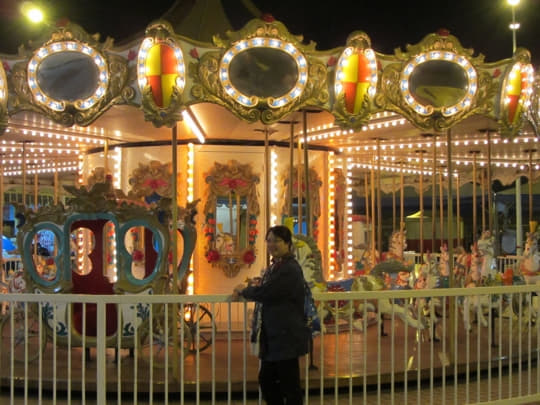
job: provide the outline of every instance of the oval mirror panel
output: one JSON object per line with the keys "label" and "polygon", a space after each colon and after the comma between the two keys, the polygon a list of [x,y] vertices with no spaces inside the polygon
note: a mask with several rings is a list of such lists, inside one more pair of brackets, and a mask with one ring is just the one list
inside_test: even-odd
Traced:
{"label": "oval mirror panel", "polygon": [[441,60],[430,60],[415,67],[409,78],[409,86],[410,92],[417,102],[423,105],[430,105],[436,108],[448,107],[456,104],[467,95],[468,78],[466,72],[460,65],[452,62]]}
{"label": "oval mirror panel", "polygon": [[39,87],[51,98],[70,102],[91,97],[98,86],[99,73],[98,68],[90,56],[81,53],[73,52],[58,52],[50,55],[43,59],[39,65],[36,74]]}
{"label": "oval mirror panel", "polygon": [[295,85],[298,79],[298,68],[294,59],[289,55],[283,51],[269,48],[252,48],[244,51],[236,55],[230,62],[229,71],[230,83],[246,96],[256,96],[262,98],[274,97],[275,98],[282,96],[291,90]]}

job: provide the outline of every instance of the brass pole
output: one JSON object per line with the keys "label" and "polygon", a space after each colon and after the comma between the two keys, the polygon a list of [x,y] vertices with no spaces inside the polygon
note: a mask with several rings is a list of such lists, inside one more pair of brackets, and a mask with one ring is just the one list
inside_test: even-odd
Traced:
{"label": "brass pole", "polygon": [[26,205],[26,142],[23,142],[22,149],[22,202],[25,207]]}
{"label": "brass pole", "polygon": [[473,233],[472,235],[473,239],[472,240],[475,244],[477,237],[477,180],[477,154],[476,150],[473,154],[473,163],[472,186],[472,200],[473,220],[472,229]]}
{"label": "brass pole", "polygon": [[[437,191],[436,192],[437,180],[436,178],[437,174],[437,169],[436,162],[437,164],[436,145],[436,139],[434,136],[433,141],[433,151],[432,160],[433,158],[432,167],[432,211],[431,220],[432,224],[431,231],[432,229],[431,247],[431,251],[434,252],[436,243],[436,220],[435,220],[437,213],[436,201]],[[423,264],[423,257],[421,257],[422,262]]]}
{"label": "brass pole", "polygon": [[370,178],[371,184],[371,233],[370,231],[371,237],[372,255],[373,260],[372,263],[376,263],[375,258],[376,260],[377,253],[376,255],[377,249],[375,235],[375,219],[376,221],[375,214],[375,180],[374,165],[372,165],[371,170],[371,180]]}
{"label": "brass pole", "polygon": [[482,232],[486,230],[485,206],[485,172],[483,169],[481,172],[481,194],[482,198],[481,198],[482,224]]}
{"label": "brass pole", "polygon": [[420,169],[419,184],[419,193],[420,215],[420,257],[423,257],[424,249],[424,212],[423,189],[423,157],[424,151],[420,149],[420,160],[419,165]]}
{"label": "brass pole", "polygon": [[447,167],[448,171],[448,180],[447,187],[448,185],[447,196],[447,241],[449,262],[450,266],[449,285],[450,289],[454,286],[453,271],[452,272],[453,264],[453,252],[454,248],[453,243],[453,238],[454,232],[453,225],[454,221],[453,200],[453,167],[451,157],[452,157],[451,150],[451,129],[448,129],[447,134],[447,139],[448,145],[447,149],[448,157],[448,163]]}
{"label": "brass pole", "polygon": [[303,136],[304,140],[303,144],[304,150],[304,170],[305,184],[306,206],[306,210],[307,236],[312,237],[312,214],[310,196],[309,167],[309,152],[308,148],[307,127],[307,111],[303,109]]}
{"label": "brass pole", "polygon": [[[447,249],[450,264],[449,285],[450,289],[454,287],[453,262],[453,245],[450,241],[453,233],[453,200],[452,177],[453,172],[451,142],[451,129],[447,129],[447,162],[448,180],[447,178],[448,193],[447,202],[448,200],[447,217],[447,227],[448,251]],[[455,309],[455,297],[449,297],[449,328],[448,341],[450,356],[451,360],[455,358],[456,347],[455,334],[456,313]]]}
{"label": "brass pole", "polygon": [[396,218],[397,220],[396,211],[396,177],[392,175],[392,229],[394,230],[398,229],[396,227]]}
{"label": "brass pole", "polygon": [[58,159],[55,159],[54,181],[54,204],[56,205],[58,202],[58,181],[59,183],[58,169],[59,165],[58,164]]}
{"label": "brass pole", "polygon": [[364,180],[365,200],[366,226],[371,223],[370,214],[369,197],[370,199],[369,183],[368,174],[366,171],[364,174]]}
{"label": "brass pole", "polygon": [[443,179],[443,175],[442,171],[440,172],[439,173],[439,220],[440,236],[439,241],[440,239],[440,245],[442,246],[444,242],[444,194]]}
{"label": "brass pole", "polygon": [[400,164],[400,231],[404,230],[405,226],[404,219],[404,176],[403,161],[401,161]]}
{"label": "brass pole", "polygon": [[[529,165],[528,169],[529,175],[528,184],[528,188],[529,216],[529,225],[530,227],[533,221],[533,177],[532,160],[532,156],[533,150],[529,150]],[[530,232],[534,232],[531,228],[530,230],[529,228]]]}
{"label": "brass pole", "polygon": [[456,234],[457,246],[461,246],[461,237],[460,210],[460,185],[459,172],[456,172]]}
{"label": "brass pole", "polygon": [[[172,260],[172,272],[173,288],[175,289],[178,285],[178,274],[177,270],[178,260],[178,229],[177,231],[178,223],[177,180],[177,125],[175,124],[172,128],[172,177],[171,181],[172,189],[172,202],[171,206],[172,212],[172,250],[171,254]],[[173,312],[172,317],[173,324],[168,327],[175,331],[179,322],[178,303],[174,303],[171,307]],[[177,379],[180,375],[179,361],[178,356],[172,356],[174,374]],[[178,342],[178,334],[173,332],[173,346],[175,350],[184,342]],[[171,293],[177,293],[174,289]],[[184,325],[182,321],[180,325]]]}
{"label": "brass pole", "polygon": [[288,209],[288,217],[292,218],[293,214],[293,191],[294,159],[294,122],[295,121],[291,120],[290,125],[290,131],[289,154],[289,168],[288,191],[288,202],[289,200]]}
{"label": "brass pole", "polygon": [[270,183],[271,181],[270,177],[271,171],[270,157],[269,138],[269,128],[265,125],[264,132],[265,136],[264,140],[264,144],[265,178],[265,197],[266,201],[265,206],[265,215],[267,223],[267,230],[272,224],[270,223],[271,219],[270,215],[271,191]]}
{"label": "brass pole", "polygon": [[303,201],[302,180],[302,157],[301,140],[302,139],[298,138],[297,151],[298,152],[297,157],[297,208],[298,220],[297,222],[298,226],[297,230],[298,234],[303,234]]}
{"label": "brass pole", "polygon": [[487,182],[488,204],[488,229],[493,232],[492,228],[494,224],[493,219],[493,202],[492,187],[491,164],[491,135],[488,129],[486,134],[487,138],[487,150],[488,158],[487,156],[488,161],[487,168]]}
{"label": "brass pole", "polygon": [[380,139],[377,139],[377,245],[380,253],[383,251],[382,240],[382,213],[381,192],[381,166],[380,143]]}
{"label": "brass pole", "polygon": [[109,143],[108,139],[105,139],[104,148],[104,172],[105,178],[108,174],[108,157],[109,147]]}

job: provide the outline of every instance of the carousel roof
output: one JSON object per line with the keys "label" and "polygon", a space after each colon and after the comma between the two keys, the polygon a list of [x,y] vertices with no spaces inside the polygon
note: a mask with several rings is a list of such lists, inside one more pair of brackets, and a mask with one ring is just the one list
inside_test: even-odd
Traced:
{"label": "carousel roof", "polygon": [[[454,169],[466,174],[474,161],[481,167],[491,163],[495,178],[508,183],[539,165],[538,137],[540,81],[533,68],[529,51],[520,47],[509,58],[489,63],[446,30],[426,35],[420,42],[388,54],[372,49],[370,36],[360,31],[352,32],[342,46],[322,51],[290,33],[286,26],[269,16],[252,20],[241,29],[221,34],[229,24],[223,15],[211,42],[203,37],[194,20],[212,22],[204,18],[187,18],[177,10],[183,2],[177,2],[166,14],[174,25],[163,19],[149,24],[144,33],[121,46],[114,46],[110,38],[103,41],[71,22],[55,28],[39,42],[19,49],[18,54],[0,56],[0,117],[5,171],[20,158],[23,147],[30,166],[41,167],[40,158],[59,163],[72,161],[79,151],[102,148],[105,138],[111,148],[118,144],[167,141],[171,139],[171,126],[178,125],[179,142],[201,142],[196,131],[201,130],[206,143],[262,142],[266,128],[271,142],[288,142],[291,134],[304,138],[304,119],[309,146],[336,150],[360,171],[375,166],[388,172],[445,169],[449,151],[447,141],[452,140],[451,157]],[[200,17],[206,10],[195,7],[190,10]],[[191,31],[193,37],[178,34]]]}

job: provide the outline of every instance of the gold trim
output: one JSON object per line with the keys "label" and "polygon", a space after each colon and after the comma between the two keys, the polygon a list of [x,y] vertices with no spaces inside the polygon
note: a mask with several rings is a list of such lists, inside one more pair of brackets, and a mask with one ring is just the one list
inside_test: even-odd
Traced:
{"label": "gold trim", "polygon": [[[276,21],[270,22],[259,20],[252,20],[241,30],[233,33],[229,32],[229,40],[225,41],[218,37],[214,38],[215,45],[222,49],[204,53],[196,63],[192,62],[189,66],[189,75],[193,82],[190,95],[198,102],[211,102],[225,107],[242,120],[253,123],[259,120],[266,124],[272,124],[291,112],[299,110],[309,105],[325,108],[329,98],[329,94],[327,86],[327,68],[321,61],[306,53],[313,52],[315,44],[303,45],[300,41],[302,37],[296,37],[290,34],[282,23]],[[302,88],[298,93],[293,89],[294,96],[286,103],[271,98],[259,99],[244,96],[240,102],[235,95],[231,95],[223,85],[220,70],[223,60],[234,47],[241,44],[260,47],[267,43],[270,49],[283,49],[287,48],[296,55],[295,59],[304,61],[299,72],[299,78],[302,82]]]}
{"label": "gold trim", "polygon": [[[428,131],[443,131],[468,117],[476,114],[489,116],[493,117],[493,107],[494,99],[497,94],[500,79],[494,78],[492,74],[492,65],[483,64],[483,54],[472,58],[473,50],[463,48],[457,38],[447,33],[428,34],[421,42],[415,45],[408,45],[406,53],[397,49],[394,55],[389,57],[379,54],[379,59],[385,63],[380,80],[380,90],[376,96],[374,102],[377,109],[382,110],[392,111],[402,115],[420,129]],[[407,77],[408,69],[414,69],[414,61],[430,58],[444,59],[446,56],[456,63],[467,67],[469,76],[469,85],[467,90],[470,97],[462,100],[463,104],[460,108],[452,109],[456,106],[444,107],[438,107],[430,106],[427,111],[420,112],[415,109],[415,105],[406,100],[401,81]],[[470,82],[474,76],[476,84]]]}
{"label": "gold trim", "polygon": [[[213,168],[204,176],[208,185],[206,202],[204,208],[205,217],[204,232],[206,239],[205,257],[214,266],[220,267],[227,277],[235,277],[243,266],[250,266],[253,262],[246,262],[246,253],[254,260],[256,252],[255,243],[258,233],[257,222],[260,211],[257,193],[257,184],[259,180],[259,176],[253,173],[251,164],[242,164],[234,160],[224,164],[215,162]],[[239,236],[223,232],[217,235],[216,209],[219,196],[227,196],[231,199],[238,199],[245,198],[247,206],[246,230],[247,242],[246,246],[238,244]],[[224,249],[225,243],[220,247],[220,241],[226,241],[228,237],[230,249]]]}
{"label": "gold trim", "polygon": [[[179,42],[176,38],[172,26],[168,23],[163,21],[159,21],[150,25],[146,31],[146,35],[139,49],[137,61],[137,78],[138,86],[142,96],[142,109],[144,113],[145,120],[152,122],[157,127],[164,125],[168,127],[173,127],[177,122],[182,120],[181,110],[183,107],[183,101],[182,96],[186,84],[185,61],[184,54]],[[153,96],[151,87],[147,82],[144,70],[146,61],[146,51],[152,47],[161,43],[170,47],[174,50],[177,61],[177,76],[172,91],[171,99],[169,105],[164,108],[160,107],[156,104]]]}
{"label": "gold trim", "polygon": [[[508,66],[501,88],[499,106],[501,113],[499,119],[499,123],[501,135],[506,136],[511,136],[517,134],[522,127],[524,126],[528,111],[533,103],[532,99],[534,87],[534,71],[533,67],[530,63],[530,53],[521,48],[515,52],[513,63]],[[519,75],[526,74],[528,83],[527,88],[523,88],[520,82],[520,93],[518,99],[518,105],[516,108],[516,116],[513,121],[509,120],[509,105],[508,95],[510,83],[516,69],[519,69]]]}
{"label": "gold trim", "polygon": [[8,123],[8,110],[7,106],[8,96],[8,86],[6,73],[3,65],[0,59],[0,135],[2,135],[7,127]]}
{"label": "gold trim", "polygon": [[[369,121],[372,109],[372,102],[376,92],[378,78],[377,59],[375,52],[371,48],[371,42],[369,36],[363,32],[359,31],[352,34],[347,41],[347,46],[340,55],[338,61],[335,76],[335,80],[334,91],[336,99],[332,112],[335,117],[335,122],[338,126],[359,129]],[[349,56],[361,50],[370,61],[370,86],[364,97],[360,110],[358,114],[353,114],[347,110],[345,102],[345,93],[342,89],[342,80],[339,79],[342,74],[342,68],[348,61]]]}
{"label": "gold trim", "polygon": [[[101,45],[98,41],[98,36],[90,36],[81,28],[73,23],[52,32],[49,40],[31,52],[27,63],[23,62],[16,63],[13,67],[11,77],[14,95],[10,115],[23,110],[31,110],[40,113],[65,126],[79,125],[84,126],[91,123],[113,105],[117,104],[128,103],[135,97],[134,89],[129,86],[129,81],[134,75],[125,58],[109,52],[113,40],[108,40]],[[35,76],[40,63],[50,55],[59,52],[77,52],[92,58],[100,72],[99,84],[95,94],[87,99],[71,101],[63,100],[56,100],[43,93],[37,84]]]}

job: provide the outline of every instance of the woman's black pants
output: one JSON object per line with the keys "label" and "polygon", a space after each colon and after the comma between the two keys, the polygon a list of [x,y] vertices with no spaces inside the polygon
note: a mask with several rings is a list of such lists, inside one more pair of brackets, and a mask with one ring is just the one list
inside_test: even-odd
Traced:
{"label": "woman's black pants", "polygon": [[300,377],[299,362],[298,358],[291,359],[273,362],[262,360],[259,373],[259,383],[263,398],[268,405],[302,405],[303,401],[302,390],[300,386]]}

